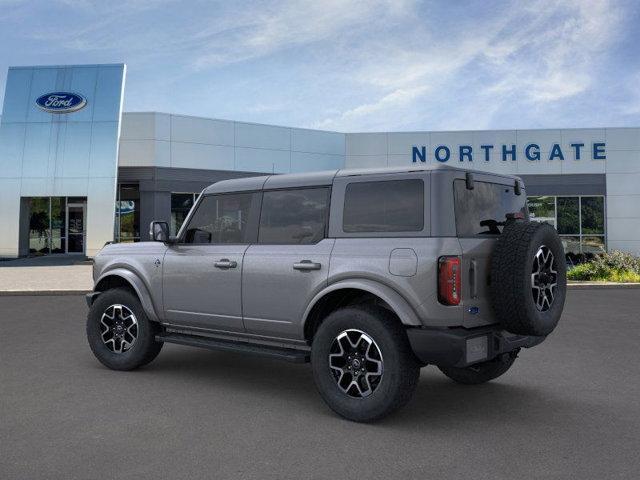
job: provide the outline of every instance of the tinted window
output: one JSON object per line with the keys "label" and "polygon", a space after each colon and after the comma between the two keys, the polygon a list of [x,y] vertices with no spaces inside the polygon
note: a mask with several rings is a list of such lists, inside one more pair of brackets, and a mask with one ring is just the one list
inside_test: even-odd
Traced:
{"label": "tinted window", "polygon": [[457,235],[462,236],[468,236],[494,234],[500,234],[503,226],[498,224],[505,222],[507,214],[520,212],[527,217],[526,197],[523,191],[521,195],[515,195],[513,187],[505,185],[475,181],[473,190],[467,189],[465,180],[454,180],[455,211]]}
{"label": "tinted window", "polygon": [[309,189],[301,189],[270,191],[264,192],[259,231],[259,243],[272,244],[312,244],[324,239],[328,214],[329,194],[329,188],[313,188]]}
{"label": "tinted window", "polygon": [[247,243],[247,229],[253,193],[243,193],[241,194],[230,194],[206,196],[198,206],[188,225],[185,235],[185,243],[204,244]]}
{"label": "tinted window", "polygon": [[400,180],[350,183],[346,186],[343,222],[343,230],[350,233],[361,232],[407,232],[422,231],[424,224],[424,182],[419,179]]}

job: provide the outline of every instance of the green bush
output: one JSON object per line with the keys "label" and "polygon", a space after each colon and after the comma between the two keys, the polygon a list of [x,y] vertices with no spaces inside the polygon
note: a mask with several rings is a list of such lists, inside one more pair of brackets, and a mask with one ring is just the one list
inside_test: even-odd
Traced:
{"label": "green bush", "polygon": [[598,281],[625,282],[640,282],[640,258],[627,253],[616,251],[597,255],[590,261],[577,265],[569,270],[567,276],[569,280]]}

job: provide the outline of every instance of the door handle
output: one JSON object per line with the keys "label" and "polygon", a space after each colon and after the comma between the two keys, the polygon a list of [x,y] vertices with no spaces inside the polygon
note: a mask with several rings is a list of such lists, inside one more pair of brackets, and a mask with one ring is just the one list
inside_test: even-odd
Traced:
{"label": "door handle", "polygon": [[235,261],[231,261],[228,259],[222,259],[220,260],[215,262],[214,265],[217,268],[223,269],[227,269],[236,268],[237,266],[237,262]]}
{"label": "door handle", "polygon": [[305,271],[316,270],[320,270],[321,268],[321,264],[316,262],[313,262],[309,260],[303,260],[301,261],[293,264],[293,269],[298,270]]}

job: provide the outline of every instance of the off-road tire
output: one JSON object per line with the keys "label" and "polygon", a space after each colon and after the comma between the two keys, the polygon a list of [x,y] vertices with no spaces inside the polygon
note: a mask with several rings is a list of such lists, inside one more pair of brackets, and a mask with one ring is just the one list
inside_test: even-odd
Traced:
{"label": "off-road tire", "polygon": [[[505,226],[492,254],[491,263],[491,299],[494,312],[498,320],[507,331],[522,335],[545,336],[549,334],[555,329],[562,313],[566,295],[566,266],[564,249],[556,230],[549,224],[536,222],[516,221]],[[542,311],[537,307],[532,286],[532,271],[537,253],[543,246],[554,255],[556,273],[554,277],[557,285],[553,291],[554,295],[553,301],[546,311]]]}
{"label": "off-road tire", "polygon": [[[368,422],[382,418],[406,404],[412,396],[418,383],[420,367],[411,349],[404,329],[396,317],[385,309],[373,306],[358,305],[339,309],[330,314],[321,324],[313,339],[311,355],[311,360],[315,383],[322,398],[333,411],[347,419],[358,422]],[[336,339],[342,332],[353,329],[363,332],[374,341],[381,353],[383,372],[375,389],[367,397],[355,398],[350,396],[340,388],[330,367],[329,355]]]}
{"label": "off-road tire", "polygon": [[[156,342],[155,337],[161,330],[160,325],[149,320],[140,302],[134,293],[127,289],[117,288],[101,293],[95,300],[89,310],[87,318],[86,331],[89,345],[96,358],[105,366],[114,370],[132,370],[148,364],[158,355],[163,346],[163,342]],[[121,353],[115,353],[108,348],[101,336],[101,320],[103,315],[108,308],[114,305],[122,305],[129,309],[134,314],[137,321],[137,337],[131,348]]]}
{"label": "off-road tire", "polygon": [[506,354],[501,358],[497,358],[493,360],[463,368],[449,367],[438,367],[442,373],[455,382],[466,385],[475,385],[487,382],[499,377],[508,371],[513,364],[516,358],[516,354]]}

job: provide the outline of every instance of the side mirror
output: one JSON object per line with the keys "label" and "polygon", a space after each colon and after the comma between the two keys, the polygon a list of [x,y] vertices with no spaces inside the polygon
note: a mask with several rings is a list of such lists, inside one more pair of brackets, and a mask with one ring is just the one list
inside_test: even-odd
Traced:
{"label": "side mirror", "polygon": [[150,225],[150,230],[149,232],[151,241],[165,242],[169,242],[169,227],[167,222],[161,221],[152,221]]}

